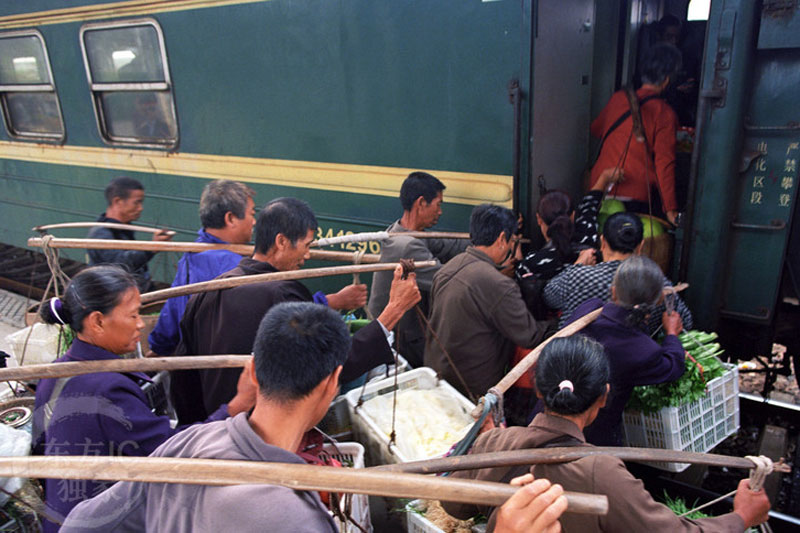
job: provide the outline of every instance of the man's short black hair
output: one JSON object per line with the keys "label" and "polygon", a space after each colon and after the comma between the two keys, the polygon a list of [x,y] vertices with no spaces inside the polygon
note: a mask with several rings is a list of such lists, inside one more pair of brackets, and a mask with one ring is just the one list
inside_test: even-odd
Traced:
{"label": "man's short black hair", "polygon": [[298,400],[309,394],[320,382],[334,372],[337,367],[344,364],[350,348],[351,340],[348,329],[341,316],[329,307],[310,302],[284,302],[274,306],[266,313],[259,326],[254,344],[255,370],[260,392],[264,397],[283,402]]}
{"label": "man's short black hair", "polygon": [[410,211],[415,201],[421,196],[428,203],[432,202],[436,197],[440,193],[447,187],[438,179],[432,175],[421,171],[417,171],[409,174],[402,184],[400,192],[400,199],[402,207],[404,211]]}
{"label": "man's short black hair", "polygon": [[517,219],[512,211],[506,208],[500,206],[489,204],[482,204],[475,207],[472,212],[470,219],[470,238],[473,245],[478,246],[491,246],[496,240],[502,231],[508,240],[516,233],[518,224]]}
{"label": "man's short black hair", "polygon": [[315,231],[318,225],[315,215],[307,203],[302,200],[291,197],[284,197],[275,199],[266,204],[259,214],[255,229],[255,252],[263,254],[272,248],[278,234],[282,234],[290,240],[294,246],[299,239],[306,237],[309,230]]}
{"label": "man's short black hair", "polygon": [[255,194],[254,190],[247,186],[235,181],[223,180],[216,180],[207,184],[203,190],[200,201],[199,214],[203,228],[219,229],[225,227],[225,215],[229,212],[233,213],[236,218],[241,219],[245,218],[248,198],[253,198]]}
{"label": "man's short black hair", "polygon": [[661,43],[656,44],[647,50],[642,62],[642,70],[641,74],[642,82],[647,84],[658,85],[662,83],[669,77],[674,78],[676,73],[680,70],[682,63],[682,56],[680,51],[674,46],[668,43]]}
{"label": "man's short black hair", "polygon": [[105,189],[104,194],[107,201],[107,205],[111,205],[114,198],[120,198],[124,200],[128,198],[132,190],[144,190],[144,187],[141,182],[132,178],[123,176],[112,180]]}

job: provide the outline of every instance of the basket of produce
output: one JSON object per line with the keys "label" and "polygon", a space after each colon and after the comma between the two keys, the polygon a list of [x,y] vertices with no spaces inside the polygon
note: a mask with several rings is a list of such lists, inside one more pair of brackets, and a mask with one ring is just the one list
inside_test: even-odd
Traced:
{"label": "basket of produce", "polygon": [[[373,464],[399,463],[441,456],[465,435],[474,422],[470,414],[475,406],[445,381],[439,380],[432,369],[423,367],[411,370],[397,376],[397,386],[394,377],[368,384],[364,388],[350,391],[346,395],[354,432],[358,440],[365,445],[369,461]],[[396,434],[395,444],[389,444],[393,426]]]}
{"label": "basket of produce", "polygon": [[[739,429],[738,370],[736,366],[723,363],[717,358],[724,352],[716,341],[716,334],[692,331],[682,333],[679,337],[689,355],[686,359],[686,370],[681,378],[670,383],[635,388],[623,415],[623,419],[626,441],[629,446],[700,452],[706,453]],[[686,468],[689,464],[677,463],[649,463],[654,467],[678,473]]]}
{"label": "basket of produce", "polygon": [[[362,528],[349,521],[345,523],[334,515],[334,520],[342,533],[353,533],[362,531],[373,532],[371,521],[368,496],[364,494],[355,494],[341,499],[340,504],[340,509]],[[344,467],[359,468],[365,468],[364,448],[361,444],[353,442],[345,442],[334,444],[324,444],[322,453],[338,462]]]}
{"label": "basket of produce", "polygon": [[468,520],[460,520],[448,515],[437,501],[413,500],[406,505],[407,529],[408,533],[482,533],[486,531],[486,525],[485,518],[477,521],[475,517]]}

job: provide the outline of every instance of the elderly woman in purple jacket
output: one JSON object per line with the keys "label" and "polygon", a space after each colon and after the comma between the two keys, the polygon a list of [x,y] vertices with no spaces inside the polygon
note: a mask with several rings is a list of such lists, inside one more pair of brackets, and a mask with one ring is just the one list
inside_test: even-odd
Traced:
{"label": "elderly woman in purple jacket", "polygon": [[677,336],[682,331],[682,320],[677,312],[663,312],[662,323],[665,336],[660,345],[645,332],[648,316],[661,301],[663,288],[663,277],[658,265],[644,256],[634,255],[621,263],[615,275],[611,289],[611,301],[605,304],[599,299],[590,299],[579,306],[571,316],[568,322],[572,322],[598,308],[603,308],[599,317],[580,332],[602,343],[608,357],[611,371],[610,384],[611,388],[607,405],[601,409],[596,419],[584,432],[587,442],[599,446],[621,446],[623,442],[622,413],[635,386],[663,383],[676,380],[683,374],[685,367],[685,352]]}
{"label": "elderly woman in purple jacket", "polygon": [[[149,379],[145,374],[105,372],[55,379],[42,379],[37,387],[34,417],[34,451],[47,455],[113,455],[146,456],[179,430],[171,428],[169,417],[154,415],[141,388]],[[41,308],[41,315],[45,322],[69,326],[76,335],[70,349],[55,362],[107,360],[135,350],[144,324],[139,315],[140,297],[135,278],[118,266],[96,266],[82,271],[67,286],[63,299],[55,298]],[[112,482],[45,479],[45,497],[49,516],[61,521],[76,504],[105,490]],[[249,409],[254,403],[254,389],[242,380],[236,396],[208,419],[217,420]],[[57,531],[58,525],[44,520],[44,532]]]}

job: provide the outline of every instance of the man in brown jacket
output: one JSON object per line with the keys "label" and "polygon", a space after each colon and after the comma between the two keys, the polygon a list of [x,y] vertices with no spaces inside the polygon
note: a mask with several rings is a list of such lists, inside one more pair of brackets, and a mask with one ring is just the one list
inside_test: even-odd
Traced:
{"label": "man in brown jacket", "polygon": [[525,306],[518,284],[498,271],[514,254],[516,243],[514,236],[517,229],[517,219],[509,209],[483,203],[473,210],[470,221],[470,237],[472,245],[441,268],[434,277],[431,293],[431,313],[430,324],[435,334],[428,333],[425,350],[425,365],[435,369],[445,379],[462,393],[476,398],[484,394],[502,378],[516,346],[531,348],[543,340],[548,324],[536,321]]}

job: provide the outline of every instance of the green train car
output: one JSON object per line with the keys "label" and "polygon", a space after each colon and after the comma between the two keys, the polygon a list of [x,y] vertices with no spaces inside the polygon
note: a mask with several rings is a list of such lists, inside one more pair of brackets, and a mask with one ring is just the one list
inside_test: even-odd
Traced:
{"label": "green train car", "polygon": [[[28,0],[0,5],[0,98],[5,126],[0,133],[0,242],[24,247],[34,225],[93,219],[105,208],[101,191],[111,178],[125,173],[142,181],[148,194],[141,223],[177,229],[177,240],[192,240],[198,224],[196,203],[207,180],[222,178],[243,181],[257,190],[257,205],[286,194],[306,199],[319,216],[321,237],[384,228],[401,213],[397,195],[402,180],[410,170],[429,170],[446,183],[445,210],[436,229],[465,231],[472,206],[489,201],[521,211],[528,233],[536,238],[533,214],[541,181],[577,196],[594,149],[588,126],[615,90],[634,79],[638,50],[654,23],[667,12],[686,19],[688,0],[170,0]],[[685,165],[683,208],[686,224],[677,233],[673,277],[691,283],[686,296],[703,328],[748,326],[761,344],[773,337],[779,308],[792,300],[800,270],[797,204],[798,81],[800,6],[781,0],[712,0],[708,22],[691,22],[699,51],[695,146]],[[169,282],[178,254],[159,254],[150,267],[155,277]],[[377,242],[346,247],[378,252]],[[59,231],[59,236],[82,237],[85,231]],[[65,254],[81,261],[84,252],[72,251]]]}

